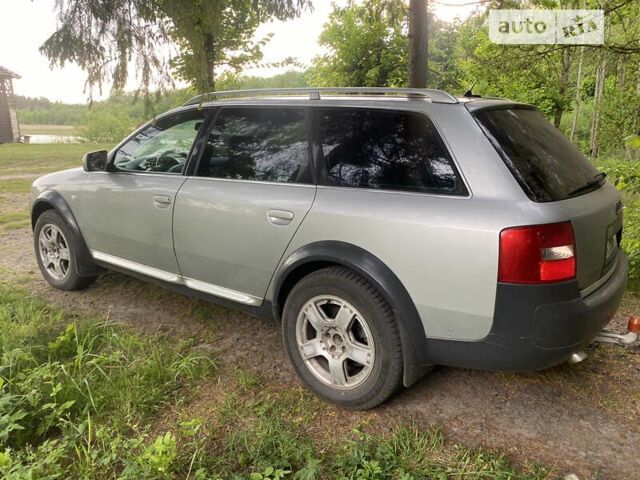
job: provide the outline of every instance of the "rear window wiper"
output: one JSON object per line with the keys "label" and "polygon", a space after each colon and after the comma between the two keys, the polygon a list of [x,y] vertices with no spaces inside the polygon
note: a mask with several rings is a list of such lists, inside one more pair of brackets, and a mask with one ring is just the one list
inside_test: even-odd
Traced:
{"label": "rear window wiper", "polygon": [[606,177],[606,173],[602,172],[598,172],[594,177],[594,178],[582,186],[568,193],[568,195],[571,196],[590,189],[595,186],[602,185]]}

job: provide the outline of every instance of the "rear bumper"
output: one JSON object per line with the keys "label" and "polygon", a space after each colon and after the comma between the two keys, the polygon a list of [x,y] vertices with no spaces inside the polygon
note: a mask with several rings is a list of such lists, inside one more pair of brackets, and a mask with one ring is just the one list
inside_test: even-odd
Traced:
{"label": "rear bumper", "polygon": [[469,368],[497,370],[527,371],[544,369],[565,361],[573,353],[591,341],[613,316],[625,291],[628,273],[628,262],[623,252],[619,251],[615,271],[608,281],[586,297],[581,297],[577,280],[553,285],[498,284],[494,320],[490,333],[481,341],[465,342],[428,339],[429,352],[434,363]]}

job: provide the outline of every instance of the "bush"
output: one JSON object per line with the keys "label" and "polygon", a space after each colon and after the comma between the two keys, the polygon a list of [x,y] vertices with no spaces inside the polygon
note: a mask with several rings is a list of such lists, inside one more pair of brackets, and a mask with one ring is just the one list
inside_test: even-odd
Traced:
{"label": "bush", "polygon": [[127,116],[125,112],[119,113],[112,111],[101,111],[91,111],[87,116],[86,124],[76,126],[78,132],[81,137],[92,143],[114,143],[119,142],[127,136],[132,131],[134,126],[130,117]]}
{"label": "bush", "polygon": [[621,160],[614,158],[600,160],[600,169],[606,173],[609,179],[623,194],[624,212],[623,238],[621,245],[628,257],[630,266],[629,283],[631,290],[637,290],[640,286],[640,163],[636,160]]}

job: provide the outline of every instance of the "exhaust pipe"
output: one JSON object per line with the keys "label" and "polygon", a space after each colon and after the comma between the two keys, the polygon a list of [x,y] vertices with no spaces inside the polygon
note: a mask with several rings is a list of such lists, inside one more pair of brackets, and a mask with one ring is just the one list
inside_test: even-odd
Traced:
{"label": "exhaust pipe", "polygon": [[581,362],[587,358],[587,355],[583,350],[572,353],[567,362],[570,364],[576,364]]}

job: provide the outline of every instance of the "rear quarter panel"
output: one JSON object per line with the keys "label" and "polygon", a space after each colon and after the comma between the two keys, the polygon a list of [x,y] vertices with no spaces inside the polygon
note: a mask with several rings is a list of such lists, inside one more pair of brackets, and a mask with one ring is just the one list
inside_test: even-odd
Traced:
{"label": "rear quarter panel", "polygon": [[[567,220],[566,216],[557,206],[536,204],[528,200],[513,177],[470,115],[462,105],[442,105],[420,102],[423,110],[434,122],[464,177],[470,192],[469,197],[460,197],[324,186],[319,186],[314,204],[285,253],[284,258],[305,245],[322,240],[334,240],[354,244],[372,253],[394,272],[408,291],[418,310],[427,337],[460,340],[480,340],[489,333],[493,320],[496,291],[500,231],[505,227]],[[273,290],[266,295],[271,298]]]}

